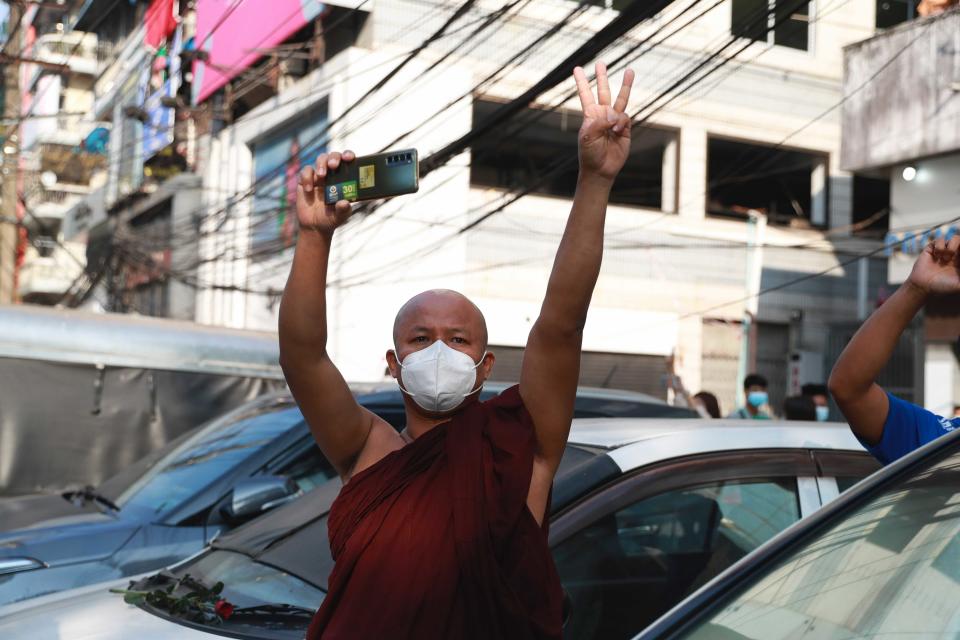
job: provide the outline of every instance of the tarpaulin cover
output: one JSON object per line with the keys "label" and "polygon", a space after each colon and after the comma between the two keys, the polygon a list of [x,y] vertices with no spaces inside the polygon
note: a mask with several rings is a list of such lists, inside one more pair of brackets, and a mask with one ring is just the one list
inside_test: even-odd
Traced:
{"label": "tarpaulin cover", "polygon": [[159,48],[162,43],[172,35],[176,27],[176,17],[174,11],[174,0],[153,0],[147,10],[144,19],[146,29],[145,38],[145,43],[148,48],[155,50]]}
{"label": "tarpaulin cover", "polygon": [[194,69],[193,102],[199,104],[262,56],[264,52],[282,43],[323,11],[324,4],[317,0],[198,0],[196,7],[197,15],[196,42],[208,55],[208,62],[196,61]]}
{"label": "tarpaulin cover", "polygon": [[133,462],[192,428],[262,394],[282,387],[282,381],[237,376],[113,367],[98,368],[92,365],[50,362],[13,358],[0,358],[0,494],[17,494],[43,490],[57,490],[90,484],[96,485]]}

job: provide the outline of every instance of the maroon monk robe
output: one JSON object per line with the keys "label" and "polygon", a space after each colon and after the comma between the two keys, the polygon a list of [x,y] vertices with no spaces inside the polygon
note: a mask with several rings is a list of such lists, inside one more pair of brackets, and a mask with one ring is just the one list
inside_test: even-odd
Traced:
{"label": "maroon monk robe", "polygon": [[418,639],[537,640],[561,638],[562,589],[547,543],[547,517],[539,527],[526,505],[532,470],[535,438],[531,419],[524,406],[516,386],[488,402],[471,404],[450,421],[436,427],[351,478],[332,505],[328,523],[331,548],[336,563],[329,581],[329,592],[306,633],[308,640]]}

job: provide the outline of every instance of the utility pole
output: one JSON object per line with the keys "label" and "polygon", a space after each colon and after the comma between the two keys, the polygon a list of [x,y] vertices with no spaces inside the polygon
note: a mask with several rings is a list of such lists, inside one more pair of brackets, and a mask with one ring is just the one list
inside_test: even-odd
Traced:
{"label": "utility pole", "polygon": [[740,354],[738,360],[737,393],[740,406],[745,406],[746,400],[743,390],[743,381],[755,364],[756,345],[752,341],[756,334],[755,321],[758,311],[763,261],[762,254],[766,228],[766,216],[758,211],[752,210],[748,212],[745,282],[746,298],[741,326]]}
{"label": "utility pole", "polygon": [[12,30],[2,51],[13,51],[13,56],[4,61],[3,68],[4,95],[3,100],[3,118],[12,119],[15,123],[1,128],[3,132],[3,148],[1,148],[0,179],[0,304],[15,302],[16,296],[16,282],[17,256],[20,232],[20,221],[18,191],[19,157],[19,136],[14,134],[18,131],[21,101],[19,81],[20,67],[18,58],[22,48],[20,21],[24,6],[10,1],[8,22]]}

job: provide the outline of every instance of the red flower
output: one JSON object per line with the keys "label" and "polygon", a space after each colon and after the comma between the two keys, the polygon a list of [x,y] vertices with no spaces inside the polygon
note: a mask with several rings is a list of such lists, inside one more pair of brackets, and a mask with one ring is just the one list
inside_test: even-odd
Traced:
{"label": "red flower", "polygon": [[225,620],[229,618],[234,613],[234,605],[223,599],[219,599],[215,605],[215,613]]}

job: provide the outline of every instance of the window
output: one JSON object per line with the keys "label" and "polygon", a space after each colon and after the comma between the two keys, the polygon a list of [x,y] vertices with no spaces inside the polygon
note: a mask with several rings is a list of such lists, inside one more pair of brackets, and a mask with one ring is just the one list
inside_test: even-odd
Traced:
{"label": "window", "polygon": [[854,230],[857,235],[872,237],[879,239],[883,238],[889,228],[890,198],[891,189],[889,179],[856,174],[852,177],[853,197],[853,206],[852,221],[855,226]]}
{"label": "window", "polygon": [[918,0],[877,0],[876,5],[876,19],[875,24],[877,28],[882,29],[891,27],[906,21],[914,19],[917,15],[916,9],[919,2]]}
{"label": "window", "polygon": [[[534,193],[572,198],[575,190],[578,170],[576,162],[570,162],[577,157],[577,136],[581,121],[580,117],[570,113],[528,108],[500,127],[500,135],[492,134],[481,137],[472,147],[470,185],[518,191],[533,186]],[[676,140],[676,132],[647,127],[635,127],[632,133],[632,150],[625,166],[614,184],[610,198],[611,203],[670,210],[674,209],[675,161],[666,151]],[[481,123],[500,107],[498,103],[480,100],[474,103],[473,122]]]}
{"label": "window", "polygon": [[765,213],[770,224],[806,228],[827,226],[826,171],[827,155],[711,137],[708,142],[708,214],[718,216],[744,218],[751,209]]}
{"label": "window", "polygon": [[325,457],[312,439],[306,449],[293,461],[279,470],[279,474],[294,480],[302,492],[306,493],[338,475],[331,464]]}
{"label": "window", "polygon": [[301,168],[315,162],[318,155],[326,148],[327,134],[327,102],[323,102],[311,113],[306,115],[274,134],[254,144],[253,148],[254,164],[255,194],[253,199],[251,255],[252,260],[262,260],[273,256],[294,244],[296,232],[296,190]]}
{"label": "window", "polygon": [[572,601],[571,616],[565,629],[566,637],[616,639],[630,638],[694,590],[801,517],[796,482],[793,478],[718,482],[663,493],[643,499],[601,518],[554,547],[554,557],[564,586]]}
{"label": "window", "polygon": [[773,640],[804,637],[824,639],[955,638],[957,633],[957,603],[960,599],[960,454],[955,453],[900,481],[838,519],[824,532],[785,551],[721,607],[695,626],[687,639],[730,638]]}
{"label": "window", "polygon": [[600,7],[612,9],[617,11],[621,11],[631,4],[632,0],[586,0],[586,4]]}
{"label": "window", "polygon": [[809,50],[809,32],[810,10],[809,2],[796,9],[796,0],[732,0],[731,33],[736,36],[801,50]]}
{"label": "window", "polygon": [[161,515],[171,511],[272,443],[282,434],[302,423],[302,416],[296,408],[278,410],[270,407],[252,415],[244,415],[221,428],[201,431],[159,460],[115,500],[125,510],[142,511],[148,516]]}
{"label": "window", "polygon": [[838,490],[841,494],[851,488],[863,479],[862,477],[839,476],[835,478]]}

